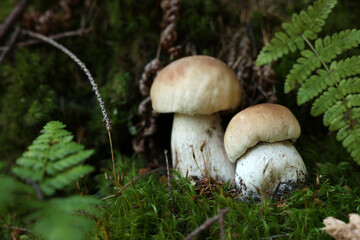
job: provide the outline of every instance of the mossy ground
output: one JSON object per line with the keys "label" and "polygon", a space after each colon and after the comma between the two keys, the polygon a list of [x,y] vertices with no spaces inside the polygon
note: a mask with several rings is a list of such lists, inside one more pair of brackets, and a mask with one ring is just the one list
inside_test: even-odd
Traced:
{"label": "mossy ground", "polygon": [[[305,188],[296,190],[295,193],[284,196],[283,200],[275,200],[269,197],[262,202],[241,202],[230,196],[229,186],[225,185],[218,189],[201,193],[189,180],[182,178],[173,178],[171,182],[174,207],[174,213],[172,213],[168,187],[165,172],[143,177],[130,186],[118,197],[106,200],[104,210],[108,223],[103,233],[98,232],[103,238],[105,232],[110,235],[112,239],[181,239],[198,227],[208,219],[217,215],[219,209],[230,208],[230,212],[225,216],[225,231],[227,239],[332,239],[321,230],[323,219],[329,216],[333,216],[346,221],[349,213],[360,213],[360,179],[359,168],[339,145],[333,137],[329,137],[317,143],[305,136],[297,145],[300,153],[303,157],[309,172],[308,184]],[[119,159],[118,169],[122,169],[122,183],[127,183],[136,176],[140,166],[129,159]],[[198,239],[219,239],[220,227],[217,222],[199,235]],[[107,196],[114,192],[113,187],[108,187],[108,192],[102,192],[101,197]],[[176,172],[172,171],[173,176],[179,177]],[[99,178],[104,178],[102,174]]]}

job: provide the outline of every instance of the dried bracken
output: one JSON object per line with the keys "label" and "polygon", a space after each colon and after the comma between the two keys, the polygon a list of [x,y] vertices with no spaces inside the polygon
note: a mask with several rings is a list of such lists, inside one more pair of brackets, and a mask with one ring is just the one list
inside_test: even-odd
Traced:
{"label": "dried bracken", "polygon": [[72,14],[71,7],[80,4],[76,1],[69,1],[61,0],[56,7],[49,9],[42,13],[38,11],[33,11],[24,14],[23,25],[28,29],[35,30],[40,33],[45,34],[52,32],[52,31],[58,23],[65,24],[71,19]]}
{"label": "dried bracken", "polygon": [[162,67],[161,63],[160,63],[159,59],[155,58],[146,65],[143,73],[139,82],[140,88],[139,86],[141,94],[145,97],[149,96],[149,93],[153,78]]}
{"label": "dried bracken", "polygon": [[165,0],[161,2],[161,7],[164,12],[163,21],[162,26],[163,24],[164,29],[161,35],[160,40],[160,45],[162,49],[166,50],[170,50],[170,49],[175,43],[177,39],[177,35],[176,28],[179,17],[179,9],[181,1],[182,0]]}
{"label": "dried bracken", "polygon": [[218,57],[225,60],[228,65],[235,71],[240,82],[243,88],[242,108],[264,102],[273,103],[277,102],[275,87],[274,72],[270,65],[259,67],[255,65],[256,55],[255,44],[251,39],[251,32],[244,27],[233,34],[229,44],[220,51]]}
{"label": "dried bracken", "polygon": [[161,7],[164,13],[161,27],[164,29],[161,34],[158,48],[156,58],[152,60],[146,65],[139,81],[139,89],[143,97],[146,97],[140,104],[138,108],[138,114],[140,118],[139,122],[136,124],[137,128],[137,134],[133,140],[133,148],[135,152],[139,152],[150,158],[156,155],[154,145],[154,141],[151,135],[155,134],[157,129],[156,122],[157,113],[152,110],[151,103],[149,96],[150,88],[155,77],[158,71],[162,70],[162,66],[159,60],[161,50],[165,50],[170,55],[170,59],[177,55],[182,48],[179,46],[174,46],[177,38],[176,27],[179,17],[179,9],[181,1],[179,0],[162,0]]}
{"label": "dried bracken", "polygon": [[360,239],[360,216],[357,214],[351,213],[353,214],[349,214],[349,223],[347,224],[344,222],[333,217],[329,217],[323,220],[325,227],[322,229],[326,231],[326,232],[337,240],[355,240]]}
{"label": "dried bracken", "polygon": [[136,124],[137,130],[137,134],[133,140],[132,145],[135,152],[139,152],[144,154],[150,158],[156,154],[154,146],[154,141],[152,135],[156,133],[157,130],[156,119],[158,115],[155,111],[152,110],[151,104],[150,97],[146,97],[140,104],[138,108],[138,114],[141,120]]}

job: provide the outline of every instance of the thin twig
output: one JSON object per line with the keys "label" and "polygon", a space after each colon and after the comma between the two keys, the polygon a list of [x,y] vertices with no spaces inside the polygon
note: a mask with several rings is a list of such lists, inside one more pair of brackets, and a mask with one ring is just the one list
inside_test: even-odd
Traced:
{"label": "thin twig", "polygon": [[221,209],[219,210],[219,214],[214,217],[209,219],[206,221],[196,229],[184,238],[184,240],[190,240],[195,238],[198,234],[206,229],[212,225],[216,222],[219,221],[221,230],[221,239],[224,240],[225,240],[225,235],[223,222],[224,220],[224,216],[231,210],[227,208],[228,209]]}
{"label": "thin twig", "polygon": [[18,226],[13,226],[4,225],[1,227],[5,228],[8,228],[9,230],[9,228],[13,230],[16,230],[24,232],[31,232],[31,230],[26,228],[16,227]]}
{"label": "thin twig", "polygon": [[3,61],[7,53],[10,52],[14,45],[18,35],[20,32],[20,28],[16,28],[10,37],[9,42],[8,42],[6,50],[3,51],[0,56],[0,66]]}
{"label": "thin twig", "polygon": [[283,237],[290,237],[290,234],[288,233],[282,233],[284,234],[280,234],[268,237],[262,238],[262,240],[269,239],[273,239]]}
{"label": "thin twig", "polygon": [[156,172],[162,171],[166,169],[166,167],[162,167],[155,169],[148,172],[142,174],[134,178],[120,189],[116,194],[112,195],[102,198],[102,200],[104,200],[116,197],[120,195],[123,191],[133,183],[138,180],[147,175],[150,175]]}
{"label": "thin twig", "polygon": [[[78,36],[82,36],[92,31],[94,29],[92,28],[79,28],[81,29],[71,31],[63,32],[61,33],[48,36],[48,38],[55,40],[67,37]],[[14,47],[21,47],[34,45],[39,43],[43,42],[42,40],[32,39],[30,40],[29,40],[17,43]],[[7,47],[9,46],[2,46],[1,48],[0,46],[0,51],[4,51],[9,48]]]}
{"label": "thin twig", "polygon": [[175,214],[174,206],[173,201],[171,186],[171,182],[169,166],[168,156],[168,152],[165,148],[164,153],[166,162],[167,170],[168,185],[169,191],[169,196],[170,200],[171,208],[172,213]]}
{"label": "thin twig", "polygon": [[10,30],[11,28],[17,20],[22,14],[26,8],[30,1],[31,0],[23,0],[17,4],[11,13],[6,19],[2,25],[2,26],[0,29],[0,43]]}

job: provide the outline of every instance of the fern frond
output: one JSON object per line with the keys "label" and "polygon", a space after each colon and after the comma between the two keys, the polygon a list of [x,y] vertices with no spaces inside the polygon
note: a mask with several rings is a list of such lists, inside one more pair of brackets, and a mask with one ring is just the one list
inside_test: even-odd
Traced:
{"label": "fern frond", "polygon": [[0,183],[1,181],[0,188],[0,215],[4,216],[7,212],[8,208],[8,205],[12,204],[16,200],[20,198],[17,195],[18,191],[27,194],[31,194],[33,193],[33,189],[26,185],[7,176],[1,175],[0,176]]}
{"label": "fern frond", "polygon": [[359,125],[356,129],[352,129],[349,134],[343,141],[343,145],[351,155],[354,160],[359,164],[360,164],[360,153],[359,149],[360,143],[360,129]]}
{"label": "fern frond", "polygon": [[84,196],[82,197],[78,196],[74,196],[63,199],[53,199],[45,202],[43,201],[37,203],[32,206],[34,212],[29,219],[35,222],[33,229],[33,233],[42,239],[56,240],[61,239],[87,239],[89,233],[86,231],[93,231],[90,229],[95,229],[95,221],[92,220],[91,216],[98,216],[99,212],[96,207],[100,201],[96,198]]}
{"label": "fern frond", "polygon": [[330,66],[330,70],[334,76],[338,77],[339,78],[344,78],[357,75],[358,74],[360,74],[360,56],[354,56],[350,58],[347,58],[338,62],[336,61],[332,62]]}
{"label": "fern frond", "polygon": [[93,154],[93,150],[84,150],[84,147],[72,141],[73,137],[70,132],[65,130],[65,125],[56,121],[48,123],[43,129],[41,134],[21,157],[16,162],[18,166],[13,168],[13,173],[20,178],[25,180],[29,179],[34,183],[40,186],[40,188],[45,195],[49,196],[55,193],[56,190],[60,190],[73,182],[80,177],[89,173],[94,170],[91,166],[81,165],[85,160]]}
{"label": "fern frond", "polygon": [[49,162],[46,168],[46,172],[50,175],[54,175],[64,170],[79,164],[81,163],[91,156],[94,152],[93,150],[88,150],[84,151],[80,151],[76,152],[71,155],[67,156],[64,156],[63,161]]}
{"label": "fern frond", "polygon": [[258,57],[256,63],[258,65],[263,65],[271,62],[290,52],[288,51],[294,52],[298,49],[303,50],[305,45],[301,34],[310,39],[314,39],[317,37],[317,33],[320,32],[322,27],[325,23],[326,19],[337,2],[336,0],[320,0],[315,2],[313,6],[309,6],[306,11],[301,11],[300,15],[296,14],[293,14],[291,22],[282,24],[283,31],[276,33],[270,43],[263,48]]}
{"label": "fern frond", "polygon": [[[338,141],[342,141],[343,145],[351,155],[356,162],[360,165],[360,153],[359,149],[360,143],[360,124],[359,120],[360,116],[360,94],[349,94],[353,92],[360,92],[360,88],[349,88],[352,83],[356,82],[359,87],[360,79],[357,78],[355,82],[353,78],[348,81],[342,80],[343,85],[348,85],[343,88],[335,89],[338,91],[344,91],[345,94],[348,94],[345,98],[335,102],[333,105],[325,110],[324,119],[324,125],[330,127],[328,128],[333,131],[338,129],[337,138]],[[323,94],[318,100],[327,98],[331,99],[330,102],[337,98],[328,96],[333,90],[329,90]],[[323,104],[331,105],[327,103]]]}
{"label": "fern frond", "polygon": [[[323,39],[317,39],[315,42],[315,50],[317,54],[309,50],[305,50],[301,52],[302,57],[299,58],[290,71],[286,78],[284,87],[285,93],[287,93],[294,89],[299,84],[306,89],[299,90],[298,102],[301,104],[312,99],[328,86],[332,85],[336,79],[330,79],[334,76],[326,76],[326,74],[320,75],[321,79],[307,79],[315,69],[320,67],[321,62],[328,63],[332,61],[335,57],[344,51],[356,47],[360,44],[360,30],[352,29],[354,30],[346,30],[334,34],[330,37],[328,36]],[[322,81],[318,84],[322,86],[321,90],[312,88],[316,83],[316,81]],[[304,96],[303,93],[305,93],[309,96]],[[310,81],[310,84],[305,82]]]}
{"label": "fern frond", "polygon": [[323,39],[317,39],[315,42],[315,49],[318,53],[320,57],[323,61],[327,63],[333,60],[336,56],[340,54],[344,51],[358,46],[360,42],[360,30],[353,29],[351,30],[348,29],[334,34],[331,37],[327,36]]}
{"label": "fern frond", "polygon": [[[328,88],[328,90],[323,93],[320,97],[316,99],[312,107],[311,112],[312,116],[317,116],[323,113],[331,106],[335,103],[335,102],[340,100],[342,96],[346,96],[346,95],[355,93],[360,92],[360,78],[351,78],[345,80],[345,79],[340,81],[337,88],[333,87]],[[313,87],[316,88],[315,84]]]}
{"label": "fern frond", "polygon": [[[259,65],[265,64],[277,59],[290,51],[301,50],[299,57],[287,76],[285,81],[284,88],[285,94],[299,86],[297,97],[298,106],[315,98],[311,111],[312,115],[317,116],[324,113],[323,122],[332,131],[338,131],[337,138],[360,166],[360,56],[356,56],[338,61],[334,61],[337,56],[347,50],[359,46],[360,42],[360,30],[355,29],[342,31],[326,37],[322,39],[317,39],[317,34],[321,29],[325,22],[324,21],[327,17],[336,3],[336,1],[326,1],[318,0],[313,7],[308,7],[307,11],[302,11],[299,15],[294,14],[290,23],[284,23],[282,27],[284,31],[276,34],[269,44],[263,48],[259,55],[256,63]],[[304,50],[304,42],[306,42],[308,49]],[[314,44],[308,40],[315,40]]]}
{"label": "fern frond", "polygon": [[58,174],[53,177],[49,177],[44,180],[40,185],[41,188],[44,193],[49,196],[50,195],[54,194],[56,190],[60,190],[67,186],[68,185],[74,182],[82,176],[83,176],[90,173],[95,169],[91,166],[85,165],[86,166],[80,165],[81,166],[76,166],[66,171],[64,171]]}
{"label": "fern frond", "polygon": [[329,126],[333,120],[334,121],[337,118],[342,116],[342,114],[346,112],[346,108],[342,102],[341,101],[337,101],[335,104],[328,108],[324,115],[323,122],[325,126]]}

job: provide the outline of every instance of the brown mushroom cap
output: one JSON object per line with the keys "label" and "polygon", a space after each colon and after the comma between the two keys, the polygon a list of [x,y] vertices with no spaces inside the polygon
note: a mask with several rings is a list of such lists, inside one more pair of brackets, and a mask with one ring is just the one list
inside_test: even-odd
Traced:
{"label": "brown mushroom cap", "polygon": [[224,143],[226,152],[230,160],[234,162],[246,152],[250,148],[254,146],[259,142],[267,142],[271,143],[286,140],[296,141],[296,140],[300,135],[301,131],[300,126],[296,118],[288,108],[277,104],[267,104],[260,104],[249,107],[240,112],[234,116],[227,127],[224,138]]}
{"label": "brown mushroom cap", "polygon": [[233,109],[239,105],[241,100],[241,86],[234,72],[224,63],[212,57],[206,56],[192,56],[185,57],[173,62],[160,71],[153,83],[150,92],[153,107],[157,112],[164,113],[176,112],[189,115],[206,114],[211,114],[222,110]]}

